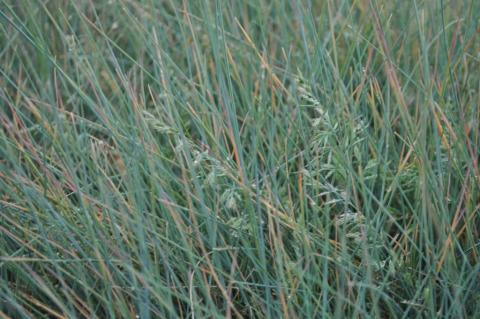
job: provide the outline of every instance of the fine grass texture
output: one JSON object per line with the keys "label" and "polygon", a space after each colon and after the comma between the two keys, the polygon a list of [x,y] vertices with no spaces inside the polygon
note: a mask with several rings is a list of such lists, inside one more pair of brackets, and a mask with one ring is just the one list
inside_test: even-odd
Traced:
{"label": "fine grass texture", "polygon": [[360,0],[0,0],[0,318],[477,318],[480,314],[480,128],[480,0],[408,0],[402,1]]}

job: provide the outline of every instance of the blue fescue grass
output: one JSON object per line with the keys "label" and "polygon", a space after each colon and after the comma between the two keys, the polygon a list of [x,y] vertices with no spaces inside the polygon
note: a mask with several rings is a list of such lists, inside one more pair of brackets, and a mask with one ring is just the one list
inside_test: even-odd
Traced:
{"label": "blue fescue grass", "polygon": [[473,0],[450,2],[442,0],[376,1],[327,0],[323,1],[250,0],[246,1],[130,0],[104,1],[18,1],[0,0],[0,317],[5,318],[251,318],[475,318],[480,311],[479,214],[480,205],[479,138],[479,35],[480,3]]}

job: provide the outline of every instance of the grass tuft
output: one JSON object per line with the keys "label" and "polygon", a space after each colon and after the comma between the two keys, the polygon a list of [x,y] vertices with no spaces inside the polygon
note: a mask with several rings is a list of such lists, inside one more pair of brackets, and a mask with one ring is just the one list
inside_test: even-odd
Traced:
{"label": "grass tuft", "polygon": [[480,111],[480,2],[473,0],[350,1],[256,0],[241,1],[149,0],[56,1],[0,0],[0,317],[5,318],[365,318],[477,318],[480,311]]}

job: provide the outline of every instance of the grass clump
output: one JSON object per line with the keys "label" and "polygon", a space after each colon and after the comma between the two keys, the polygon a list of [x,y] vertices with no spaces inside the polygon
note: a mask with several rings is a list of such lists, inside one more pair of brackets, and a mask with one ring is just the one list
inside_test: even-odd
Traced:
{"label": "grass clump", "polygon": [[475,318],[480,312],[480,239],[479,104],[480,99],[479,36],[480,3],[476,1],[413,0],[405,1],[263,1],[193,1],[184,0],[52,1],[0,0],[0,317],[5,318],[173,318],[179,317],[356,318]]}

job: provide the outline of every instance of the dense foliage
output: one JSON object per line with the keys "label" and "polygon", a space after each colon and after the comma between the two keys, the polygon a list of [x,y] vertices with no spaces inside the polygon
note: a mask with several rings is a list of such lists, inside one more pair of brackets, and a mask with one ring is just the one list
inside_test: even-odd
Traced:
{"label": "dense foliage", "polygon": [[478,318],[480,311],[480,128],[480,0],[413,0],[397,1],[365,0],[80,0],[0,0],[0,318],[255,318]]}

